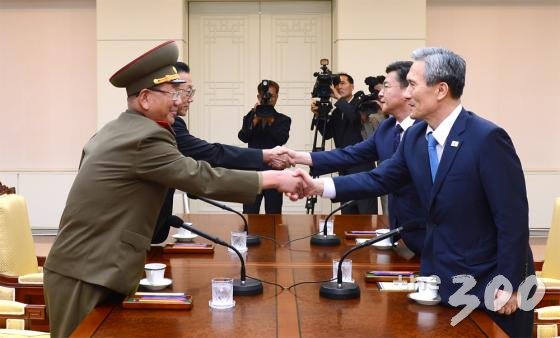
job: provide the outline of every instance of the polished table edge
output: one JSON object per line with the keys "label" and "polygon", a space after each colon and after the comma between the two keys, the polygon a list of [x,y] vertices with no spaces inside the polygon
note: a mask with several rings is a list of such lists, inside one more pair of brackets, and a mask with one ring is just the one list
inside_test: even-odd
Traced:
{"label": "polished table edge", "polygon": [[81,338],[92,337],[104,321],[115,307],[121,305],[111,304],[105,304],[107,305],[102,305],[95,308],[90,312],[74,331],[70,337],[75,338]]}
{"label": "polished table edge", "polygon": [[488,314],[481,310],[478,310],[471,313],[469,317],[480,329],[487,337],[502,338],[508,338],[509,336],[490,318]]}

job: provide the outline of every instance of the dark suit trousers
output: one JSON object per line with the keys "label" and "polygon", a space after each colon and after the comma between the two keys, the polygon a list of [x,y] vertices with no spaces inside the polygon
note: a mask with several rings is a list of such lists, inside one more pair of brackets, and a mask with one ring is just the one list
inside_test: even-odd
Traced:
{"label": "dark suit trousers", "polygon": [[486,312],[492,320],[498,324],[509,336],[513,338],[524,337],[532,337],[533,323],[534,310],[530,311],[525,311],[518,309],[511,315],[504,315],[498,314],[492,311],[486,310]]}
{"label": "dark suit trousers", "polygon": [[94,309],[97,305],[109,303],[119,304],[125,296],[104,287],[61,275],[44,268],[44,295],[49,319],[50,333],[51,337],[56,338],[69,337],[88,313]]}
{"label": "dark suit trousers", "polygon": [[243,214],[259,214],[261,203],[264,196],[265,203],[265,214],[282,214],[283,194],[274,189],[267,189],[262,191],[264,193],[258,195],[254,203],[250,204],[243,204]]}

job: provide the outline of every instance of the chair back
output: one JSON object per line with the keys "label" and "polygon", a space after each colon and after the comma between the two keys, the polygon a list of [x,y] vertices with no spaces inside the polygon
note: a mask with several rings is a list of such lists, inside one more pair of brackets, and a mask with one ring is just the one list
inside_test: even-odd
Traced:
{"label": "chair back", "polygon": [[34,243],[30,227],[27,208],[25,200],[22,196],[14,194],[0,195],[0,272],[7,275],[18,276],[38,272],[38,265]]}
{"label": "chair back", "polygon": [[549,231],[545,251],[544,262],[542,268],[541,277],[555,279],[560,279],[560,196],[555,201],[555,202],[552,220]]}

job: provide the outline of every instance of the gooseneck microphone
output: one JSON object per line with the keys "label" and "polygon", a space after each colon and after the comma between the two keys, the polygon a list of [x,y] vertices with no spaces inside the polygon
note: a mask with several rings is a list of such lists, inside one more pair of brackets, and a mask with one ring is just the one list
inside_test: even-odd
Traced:
{"label": "gooseneck microphone", "polygon": [[337,208],[335,209],[325,218],[323,228],[321,232],[312,236],[310,240],[311,244],[323,246],[335,246],[340,244],[340,238],[336,234],[328,235],[327,227],[327,223],[328,219],[338,211],[342,209],[355,203],[353,199],[342,204]]}
{"label": "gooseneck microphone", "polygon": [[260,244],[260,240],[259,236],[249,234],[248,225],[247,219],[239,212],[231,208],[226,205],[222,204],[210,199],[190,194],[187,194],[188,197],[192,199],[198,199],[212,205],[224,210],[232,212],[238,215],[243,219],[244,225],[244,230],[247,234],[246,244],[249,246],[256,245]]}
{"label": "gooseneck microphone", "polygon": [[257,280],[251,278],[247,278],[246,274],[245,263],[243,258],[240,252],[233,246],[217,237],[214,237],[202,231],[184,223],[180,226],[192,232],[217,244],[228,247],[236,253],[240,259],[241,265],[240,279],[233,279],[233,294],[241,296],[259,294],[263,293],[263,286],[261,282]]}
{"label": "gooseneck microphone", "polygon": [[358,298],[360,295],[360,290],[358,285],[353,282],[342,282],[342,264],[345,258],[351,253],[357,250],[400,233],[405,230],[411,230],[414,226],[406,227],[408,226],[401,226],[386,233],[370,239],[358,245],[351,248],[344,253],[340,259],[338,265],[336,282],[326,282],[321,284],[320,291],[320,296],[332,299],[345,299]]}

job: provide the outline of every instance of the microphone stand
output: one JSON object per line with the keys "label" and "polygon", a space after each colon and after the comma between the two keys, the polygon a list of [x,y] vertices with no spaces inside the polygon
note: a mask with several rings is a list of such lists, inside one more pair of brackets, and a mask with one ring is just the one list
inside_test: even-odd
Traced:
{"label": "microphone stand", "polygon": [[260,244],[260,237],[256,235],[250,235],[249,232],[247,219],[239,212],[225,205],[204,197],[197,196],[189,194],[187,194],[188,197],[194,199],[199,199],[207,203],[217,207],[223,210],[229,211],[234,213],[240,216],[244,223],[244,230],[247,234],[246,244],[249,246],[256,245]]}
{"label": "microphone stand", "polygon": [[363,243],[351,248],[344,253],[339,261],[337,269],[337,278],[336,282],[325,282],[321,284],[320,291],[320,296],[332,299],[351,299],[360,297],[360,290],[358,285],[353,282],[342,282],[342,264],[345,258],[352,252],[398,234],[404,230],[403,225],[386,233],[368,240]]}
{"label": "microphone stand", "polygon": [[[310,240],[311,244],[322,246],[335,246],[341,244],[340,238],[336,234],[328,235],[327,232],[327,223],[328,219],[338,211],[354,203],[354,201],[352,200],[346,202],[342,204],[337,208],[332,211],[324,220],[323,230],[318,234],[312,236]],[[333,228],[334,230],[334,223]]]}
{"label": "microphone stand", "polygon": [[233,279],[233,294],[241,296],[250,295],[254,295],[263,293],[263,286],[261,281],[246,277],[246,273],[245,264],[244,260],[240,252],[233,246],[217,237],[214,237],[202,231],[191,226],[186,224],[182,224],[181,227],[186,229],[194,233],[215,243],[220,245],[225,246],[233,250],[238,256],[241,262],[241,266],[240,279]]}

